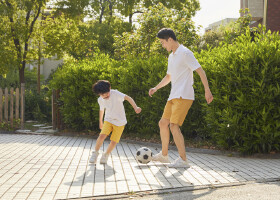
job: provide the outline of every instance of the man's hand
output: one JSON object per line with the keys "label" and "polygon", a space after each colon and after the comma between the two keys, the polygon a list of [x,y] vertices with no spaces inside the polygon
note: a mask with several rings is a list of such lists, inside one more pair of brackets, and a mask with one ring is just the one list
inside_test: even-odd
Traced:
{"label": "man's hand", "polygon": [[139,107],[137,107],[134,109],[137,114],[138,114],[143,110]]}
{"label": "man's hand", "polygon": [[99,122],[99,128],[102,129],[103,127],[103,122]]}
{"label": "man's hand", "polygon": [[212,91],[208,90],[206,91],[205,92],[205,98],[208,104],[209,104],[213,101],[213,97],[211,92]]}
{"label": "man's hand", "polygon": [[152,97],[152,95],[158,90],[155,88],[151,88],[149,91],[149,96]]}

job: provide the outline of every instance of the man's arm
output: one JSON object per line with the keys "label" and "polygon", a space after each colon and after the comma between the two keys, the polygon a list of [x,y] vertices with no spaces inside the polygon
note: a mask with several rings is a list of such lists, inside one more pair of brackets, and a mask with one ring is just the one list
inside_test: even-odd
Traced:
{"label": "man's arm", "polygon": [[205,92],[205,98],[208,104],[212,102],[213,98],[212,94],[209,87],[207,78],[204,70],[200,67],[199,68],[195,70],[199,75],[204,86]]}
{"label": "man's arm", "polygon": [[134,100],[129,96],[125,95],[124,99],[128,101],[134,109],[137,114],[139,114],[141,112],[141,108],[137,106]]}
{"label": "man's arm", "polygon": [[103,122],[104,110],[100,110],[99,113],[99,127],[101,130],[103,126]]}
{"label": "man's arm", "polygon": [[171,75],[169,74],[167,74],[156,87],[150,89],[149,91],[149,95],[151,98],[153,94],[159,89],[165,86],[170,83],[171,79]]}

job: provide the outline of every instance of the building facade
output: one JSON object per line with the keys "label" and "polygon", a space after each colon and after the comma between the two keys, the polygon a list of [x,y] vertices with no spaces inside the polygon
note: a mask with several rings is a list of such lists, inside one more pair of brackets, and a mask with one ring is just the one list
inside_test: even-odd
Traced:
{"label": "building facade", "polygon": [[[267,30],[271,30],[272,32],[276,31],[280,31],[280,0],[240,0],[240,8],[243,9],[248,8],[250,13],[252,16],[252,22],[251,27],[255,27],[259,25],[257,24],[262,24],[266,23]],[[265,6],[265,2],[267,2],[267,6]],[[245,15],[241,12],[241,16]]]}

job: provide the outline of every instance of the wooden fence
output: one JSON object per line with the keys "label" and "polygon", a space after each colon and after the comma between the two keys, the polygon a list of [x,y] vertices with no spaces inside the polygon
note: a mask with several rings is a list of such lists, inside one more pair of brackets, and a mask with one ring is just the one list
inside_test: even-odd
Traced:
{"label": "wooden fence", "polygon": [[21,85],[21,92],[17,87],[14,91],[14,88],[9,88],[11,89],[5,88],[4,91],[1,87],[0,90],[0,123],[4,122],[9,123],[10,123],[11,127],[14,127],[14,119],[16,120],[20,119],[21,128],[25,127],[24,126],[24,121],[25,101],[25,85],[23,82]]}

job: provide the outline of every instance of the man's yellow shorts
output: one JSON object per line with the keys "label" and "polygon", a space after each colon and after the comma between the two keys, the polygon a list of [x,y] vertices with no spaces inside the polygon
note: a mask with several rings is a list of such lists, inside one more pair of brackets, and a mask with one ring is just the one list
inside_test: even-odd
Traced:
{"label": "man's yellow shorts", "polygon": [[104,123],[100,134],[104,134],[108,136],[112,131],[112,133],[110,139],[110,140],[115,142],[118,143],[120,139],[122,134],[125,127],[125,125],[123,126],[118,126],[114,125],[107,121],[104,122]]}
{"label": "man's yellow shorts", "polygon": [[183,123],[191,106],[193,102],[193,100],[185,99],[179,98],[181,99],[172,99],[170,100],[166,103],[162,117],[162,118],[167,119],[171,122],[169,123],[177,124],[181,127]]}

